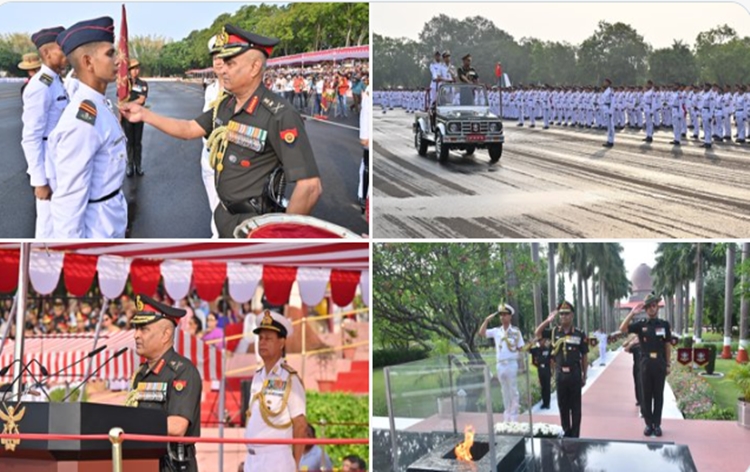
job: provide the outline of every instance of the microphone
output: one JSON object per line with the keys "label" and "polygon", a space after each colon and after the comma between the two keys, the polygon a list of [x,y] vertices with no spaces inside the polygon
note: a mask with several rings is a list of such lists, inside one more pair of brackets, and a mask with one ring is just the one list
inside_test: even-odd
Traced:
{"label": "microphone", "polygon": [[[39,366],[42,376],[49,376],[48,370],[36,359],[31,359],[28,364],[24,365],[18,375],[11,381],[9,385],[13,385],[18,379],[22,377],[24,371],[28,373],[35,382],[31,386],[37,385],[41,386],[42,383],[36,377],[29,368],[33,362]],[[20,398],[31,390],[29,388],[25,390],[21,390],[16,396],[10,398]],[[0,370],[0,374],[7,371],[16,361],[14,360],[10,365]],[[47,398],[50,403],[51,401],[50,397],[42,385],[41,390]],[[2,401],[4,402],[8,392],[9,391],[4,392]]]}
{"label": "microphone", "polygon": [[86,382],[102,369],[106,365],[111,361],[125,353],[129,348],[126,346],[117,351],[116,353],[108,358],[96,369],[92,372],[77,386],[68,393],[61,401],[64,402],[83,386],[84,386]]}
{"label": "microphone", "polygon": [[54,377],[76,365],[82,362],[95,356],[101,352],[106,349],[107,345],[103,345],[90,352],[80,359],[57,371],[50,375],[44,374],[46,376]]}

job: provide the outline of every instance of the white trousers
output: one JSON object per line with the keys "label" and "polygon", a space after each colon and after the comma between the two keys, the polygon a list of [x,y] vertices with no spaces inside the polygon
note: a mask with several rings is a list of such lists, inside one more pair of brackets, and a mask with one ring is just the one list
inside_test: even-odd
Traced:
{"label": "white trousers", "polygon": [[219,198],[216,190],[215,181],[215,171],[210,165],[210,158],[209,153],[205,146],[205,141],[204,144],[201,157],[201,172],[202,178],[207,195],[210,208],[212,214],[211,221],[212,238],[217,239],[219,235],[213,216],[213,212],[219,204]]}
{"label": "white trousers", "polygon": [[505,422],[513,422],[517,421],[519,406],[519,393],[517,387],[517,379],[518,363],[515,359],[507,362],[497,362],[497,369],[498,379],[501,385],[504,408],[503,418]]}
{"label": "white trousers", "polygon": [[253,448],[256,454],[246,454],[244,466],[244,472],[295,472],[296,466],[292,451],[292,447],[287,444],[282,446],[264,446],[260,448]]}

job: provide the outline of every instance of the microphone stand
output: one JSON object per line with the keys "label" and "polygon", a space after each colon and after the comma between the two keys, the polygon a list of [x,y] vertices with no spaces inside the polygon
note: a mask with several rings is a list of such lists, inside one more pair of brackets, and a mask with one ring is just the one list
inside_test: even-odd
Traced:
{"label": "microphone stand", "polygon": [[[73,389],[63,398],[62,402],[64,402],[74,394],[77,391],[83,387],[86,383],[91,378],[97,373],[106,365],[111,361],[125,353],[130,347],[123,347],[113,355],[107,359],[96,369],[85,377],[80,384]],[[78,399],[79,403],[80,402],[82,395]]]}

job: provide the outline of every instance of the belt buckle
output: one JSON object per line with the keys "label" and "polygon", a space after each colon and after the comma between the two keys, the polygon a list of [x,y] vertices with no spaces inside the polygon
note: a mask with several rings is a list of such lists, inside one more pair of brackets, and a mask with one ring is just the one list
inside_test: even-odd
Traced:
{"label": "belt buckle", "polygon": [[650,358],[652,359],[656,359],[658,357],[658,353],[654,352],[650,352],[652,353],[649,353]]}

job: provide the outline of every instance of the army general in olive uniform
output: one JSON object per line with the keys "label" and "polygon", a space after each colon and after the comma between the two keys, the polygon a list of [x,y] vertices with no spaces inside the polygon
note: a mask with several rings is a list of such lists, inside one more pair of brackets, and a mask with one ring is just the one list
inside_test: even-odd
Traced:
{"label": "army general in olive uniform", "polygon": [[[200,376],[195,366],[186,358],[177,353],[173,348],[174,331],[179,321],[185,315],[186,311],[163,304],[143,295],[138,295],[136,303],[138,311],[130,323],[135,329],[136,353],[147,359],[136,372],[131,383],[131,388],[125,405],[160,410],[166,412],[168,436],[200,437],[200,404],[202,385]],[[160,472],[197,472],[195,444],[169,443],[165,456],[160,459]]]}
{"label": "army general in olive uniform", "polygon": [[[557,392],[557,397],[562,427],[565,437],[579,438],[580,434],[582,389],[586,382],[588,363],[587,359],[588,347],[586,334],[573,326],[574,306],[566,301],[562,301],[549,317],[538,326],[535,333],[536,337],[551,340],[552,355],[555,365]],[[560,325],[551,329],[547,327],[554,319],[558,313],[561,317]]]}
{"label": "army general in olive uniform", "polygon": [[[267,59],[278,40],[253,34],[227,24],[220,36],[221,51],[216,55],[224,60],[222,78],[228,94],[208,111],[194,120],[179,120],[161,116],[135,104],[125,104],[120,107],[122,114],[131,122],[146,122],[172,136],[184,139],[207,137],[216,176],[215,182],[220,202],[214,210],[214,219],[221,237],[232,237],[235,229],[245,219],[266,213],[285,211],[294,214],[310,214],[322,191],[318,170],[302,119],[290,103],[267,89],[262,81]],[[287,205],[283,198],[279,186],[281,168],[287,182],[297,182]]]}
{"label": "army general in olive uniform", "polygon": [[[644,432],[644,436],[662,436],[661,424],[665,381],[670,370],[671,354],[671,330],[669,322],[658,318],[659,304],[661,298],[652,293],[645,298],[643,302],[635,306],[620,325],[620,332],[625,333],[633,333],[638,336],[641,349],[639,370],[641,378],[641,396],[640,400],[641,412],[646,425]],[[631,323],[633,316],[643,311],[645,306],[647,317]]]}

